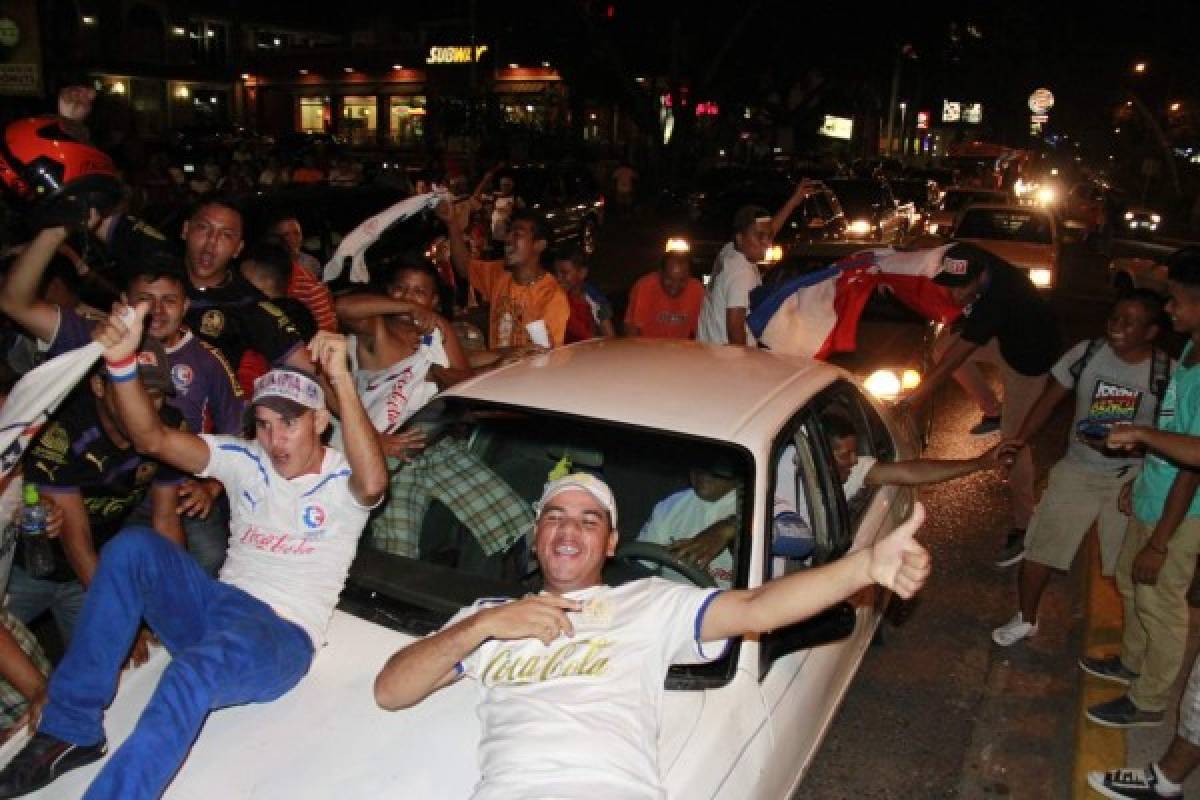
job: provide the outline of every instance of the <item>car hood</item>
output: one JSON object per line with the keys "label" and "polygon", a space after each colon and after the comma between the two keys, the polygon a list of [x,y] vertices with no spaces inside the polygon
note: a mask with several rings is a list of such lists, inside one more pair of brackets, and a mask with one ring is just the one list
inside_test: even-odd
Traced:
{"label": "car hood", "polygon": [[1053,244],[1039,244],[1035,243],[963,238],[956,241],[968,242],[977,245],[1013,265],[1024,269],[1041,268],[1049,268],[1053,266],[1055,250]]}
{"label": "car hood", "polygon": [[[386,713],[375,705],[372,686],[376,674],[393,652],[415,638],[337,611],[328,632],[329,644],[318,653],[309,673],[297,687],[276,702],[226,708],[210,715],[188,758],[164,797],[168,800],[260,800],[282,798],[293,800],[372,800],[392,797],[412,800],[468,797],[478,779],[476,754],[481,730],[475,708],[478,695],[473,681],[464,680],[433,695],[413,709]],[[123,674],[118,695],[104,717],[111,753],[126,738],[149,699],[171,657],[159,647],[144,666]],[[667,692],[660,738],[660,759],[664,773],[683,749],[703,708],[705,691]],[[104,762],[69,773],[31,798],[62,800],[81,796]],[[0,763],[7,763],[28,737],[20,734],[0,749]]]}

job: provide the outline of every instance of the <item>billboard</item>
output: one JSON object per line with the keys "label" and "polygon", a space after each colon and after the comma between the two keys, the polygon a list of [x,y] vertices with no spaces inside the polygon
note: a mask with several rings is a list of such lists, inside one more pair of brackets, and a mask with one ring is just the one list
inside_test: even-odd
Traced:
{"label": "billboard", "polygon": [[37,96],[42,94],[42,77],[38,19],[35,0],[3,0],[0,4],[0,95],[28,95]]}
{"label": "billboard", "polygon": [[853,125],[853,119],[840,117],[825,114],[823,123],[817,132],[826,137],[848,140],[852,139]]}
{"label": "billboard", "polygon": [[983,110],[981,103],[969,103],[964,106],[962,110],[962,119],[969,124],[982,124]]}
{"label": "billboard", "polygon": [[942,119],[943,122],[957,122],[961,119],[962,113],[962,104],[956,101],[944,100],[943,104]]}

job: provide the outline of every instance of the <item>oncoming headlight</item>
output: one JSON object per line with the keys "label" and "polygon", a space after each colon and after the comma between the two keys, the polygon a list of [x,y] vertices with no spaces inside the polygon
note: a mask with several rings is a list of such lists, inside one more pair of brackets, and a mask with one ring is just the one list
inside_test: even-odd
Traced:
{"label": "oncoming headlight", "polygon": [[1047,288],[1051,286],[1053,277],[1051,270],[1043,268],[1036,268],[1029,270],[1029,277],[1034,286],[1038,288]]}
{"label": "oncoming headlight", "polygon": [[1052,204],[1056,198],[1056,192],[1054,188],[1050,187],[1043,187],[1038,190],[1036,195],[1038,203],[1044,206]]}
{"label": "oncoming headlight", "polygon": [[892,369],[878,369],[866,378],[863,384],[865,389],[878,399],[885,400],[894,400],[899,396],[902,386],[902,381]]}
{"label": "oncoming headlight", "polygon": [[847,229],[849,233],[856,235],[866,235],[870,233],[871,229],[871,225],[869,221],[865,219],[855,219],[849,224]]}
{"label": "oncoming headlight", "polygon": [[901,389],[905,391],[910,391],[917,388],[921,381],[921,375],[919,371],[914,369],[905,369],[901,376]]}

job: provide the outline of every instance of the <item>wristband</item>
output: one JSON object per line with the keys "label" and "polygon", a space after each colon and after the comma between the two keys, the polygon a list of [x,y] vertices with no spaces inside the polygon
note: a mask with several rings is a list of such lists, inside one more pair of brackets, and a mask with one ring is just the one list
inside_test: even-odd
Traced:
{"label": "wristband", "polygon": [[110,370],[115,369],[122,370],[136,363],[136,356],[131,354],[124,358],[116,360],[105,359],[106,365]]}
{"label": "wristband", "polygon": [[106,367],[111,382],[116,383],[123,383],[134,379],[137,375],[138,368],[136,359],[133,355],[115,362],[106,360]]}

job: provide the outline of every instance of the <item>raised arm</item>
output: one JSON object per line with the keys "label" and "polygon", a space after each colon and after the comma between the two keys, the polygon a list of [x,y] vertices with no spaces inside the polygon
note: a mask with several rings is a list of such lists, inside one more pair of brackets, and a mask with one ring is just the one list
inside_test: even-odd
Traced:
{"label": "raised arm", "polygon": [[723,592],[714,600],[704,616],[700,634],[701,641],[714,641],[752,633],[763,633],[806,619],[843,600],[863,588],[876,583],[907,599],[922,586],[930,571],[930,556],[914,537],[924,520],[925,513],[922,505],[918,502],[911,517],[887,536],[869,548],[855,551],[833,562],[772,580],[755,589]]}
{"label": "raised arm", "polygon": [[463,230],[458,224],[455,216],[451,200],[447,197],[443,197],[434,208],[434,213],[444,224],[447,228],[451,262],[455,272],[461,276],[467,276],[470,256]]}
{"label": "raised arm", "polygon": [[348,365],[346,337],[322,330],[310,342],[309,347],[313,360],[318,364],[337,401],[342,428],[345,455],[351,469],[350,490],[360,505],[370,507],[377,505],[387,490],[388,480],[386,465],[377,435],[360,400]]}
{"label": "raised arm", "polygon": [[0,311],[10,317],[41,341],[48,342],[53,339],[59,324],[60,312],[58,307],[38,298],[38,288],[47,267],[57,250],[67,240],[67,230],[61,226],[40,230],[17,258],[9,271],[0,294]]}
{"label": "raised arm", "polygon": [[126,431],[138,452],[151,456],[188,474],[201,473],[207,465],[210,457],[208,445],[199,436],[168,427],[163,421],[137,375],[136,350],[141,339],[145,317],[149,309],[149,303],[141,302],[132,311],[132,316],[128,316],[129,306],[118,305],[109,317],[94,330],[93,337],[105,346],[104,355],[119,416]]}
{"label": "raised arm", "polygon": [[793,193],[777,211],[771,220],[771,237],[777,236],[794,210],[812,191],[811,182],[807,179],[803,179],[797,185]]}

